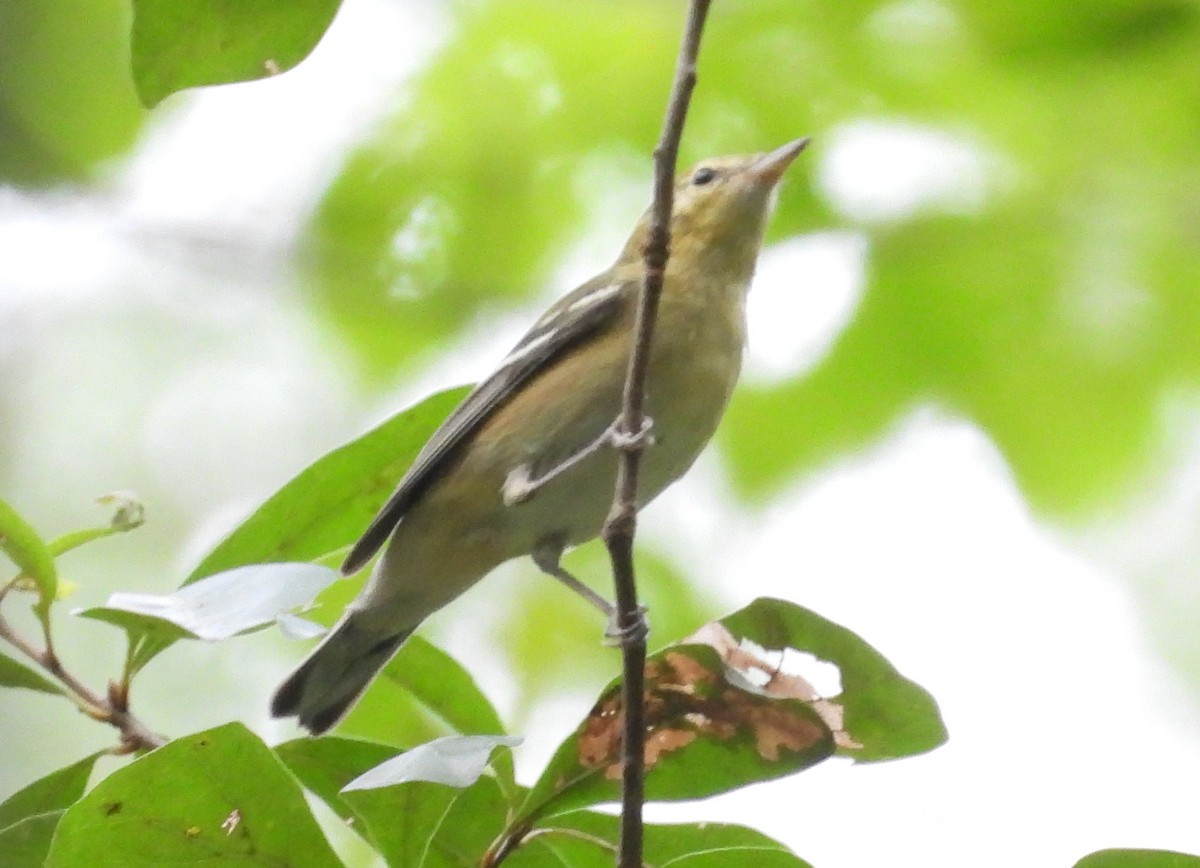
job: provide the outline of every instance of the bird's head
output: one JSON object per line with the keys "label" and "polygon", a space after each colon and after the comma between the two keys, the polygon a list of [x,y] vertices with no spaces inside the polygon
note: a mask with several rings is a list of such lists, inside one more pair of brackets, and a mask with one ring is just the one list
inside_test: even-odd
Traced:
{"label": "bird's head", "polygon": [[[755,258],[779,181],[790,164],[807,145],[809,140],[803,137],[767,153],[718,157],[705,160],[675,179],[671,228],[672,259],[678,258],[683,263],[708,259],[713,254]],[[646,211],[624,251],[623,257],[639,257],[649,230],[651,212]]]}

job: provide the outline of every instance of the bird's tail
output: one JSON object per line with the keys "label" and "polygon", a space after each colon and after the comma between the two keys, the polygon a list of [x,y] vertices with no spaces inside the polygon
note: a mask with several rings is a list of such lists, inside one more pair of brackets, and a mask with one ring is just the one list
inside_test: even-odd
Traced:
{"label": "bird's tail", "polygon": [[381,636],[378,631],[356,624],[354,613],[348,613],[275,692],[270,706],[273,717],[298,716],[299,723],[316,736],[335,725],[357,700],[371,681],[414,630],[410,629]]}

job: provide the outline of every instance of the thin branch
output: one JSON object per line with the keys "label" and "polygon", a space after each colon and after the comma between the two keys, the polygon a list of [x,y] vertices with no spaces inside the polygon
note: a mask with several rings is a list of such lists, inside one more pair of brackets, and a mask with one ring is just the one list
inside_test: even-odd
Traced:
{"label": "thin branch", "polygon": [[647,629],[643,609],[639,606],[632,555],[637,513],[637,495],[641,455],[647,439],[636,436],[643,432],[645,389],[658,308],[670,247],[670,229],[675,168],[685,118],[696,79],[696,63],[703,29],[711,0],[692,0],[660,140],[654,151],[655,175],[652,221],[643,253],[645,270],[635,325],[635,336],[627,370],[620,424],[626,442],[620,449],[613,505],[602,532],[613,565],[618,627],[623,637],[623,704],[621,841],[617,864],[622,868],[641,868],[643,847],[644,759],[645,726],[644,707],[644,675]]}
{"label": "thin branch", "polygon": [[[50,641],[48,624],[45,629],[47,642],[45,650],[39,650],[15,630],[0,613],[0,638],[51,675],[66,688],[69,697],[83,713],[92,718],[115,727],[121,734],[120,744],[114,752],[127,753],[156,748],[166,743],[166,739],[152,730],[129,711],[127,686],[110,684],[107,697],[102,697],[89,689],[63,666]],[[1,605],[12,585],[0,588]]]}

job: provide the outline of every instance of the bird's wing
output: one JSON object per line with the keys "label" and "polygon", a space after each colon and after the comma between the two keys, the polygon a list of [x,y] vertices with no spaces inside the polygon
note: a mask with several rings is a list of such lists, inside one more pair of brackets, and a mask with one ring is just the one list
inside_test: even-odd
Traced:
{"label": "bird's wing", "polygon": [[401,480],[397,488],[354,546],[342,566],[342,572],[348,575],[358,570],[380,549],[408,510],[443,472],[459,448],[479,430],[483,423],[556,356],[595,336],[602,327],[630,309],[637,290],[637,280],[615,278],[612,272],[607,272],[584,284],[552,306],[510,352],[493,374],[474,388],[436,430]]}

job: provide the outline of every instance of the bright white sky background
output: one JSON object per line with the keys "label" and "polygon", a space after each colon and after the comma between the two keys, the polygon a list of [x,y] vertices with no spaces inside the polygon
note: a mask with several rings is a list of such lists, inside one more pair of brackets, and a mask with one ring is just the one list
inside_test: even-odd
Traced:
{"label": "bright white sky background", "polygon": [[[651,818],[742,821],[786,841],[818,868],[1065,866],[1106,846],[1152,846],[1200,853],[1195,795],[1200,773],[1200,715],[1194,695],[1161,654],[1192,642],[1189,625],[1151,637],[1148,617],[1196,597],[1200,464],[1195,413],[1180,412],[1172,469],[1123,512],[1073,531],[1048,527],[1030,513],[995,447],[970,423],[930,406],[902,421],[882,442],[798,485],[760,516],[730,508],[719,462],[711,455],[647,514],[646,529],[682,553],[721,534],[730,540],[723,552],[689,569],[735,608],[762,594],[791,598],[857,631],[938,699],[951,734],[948,745],[924,758],[861,768],[834,760],[800,776],[705,803],[651,808]],[[437,47],[444,24],[418,4],[348,0],[325,41],[297,70],[269,82],[213,89],[167,101],[135,159],[94,193],[29,194],[0,189],[0,368],[15,391],[0,397],[13,466],[2,469],[5,494],[51,525],[72,502],[71,521],[87,523],[86,500],[113,488],[169,488],[163,508],[188,517],[194,529],[157,587],[126,590],[168,591],[187,566],[254,503],[303,465],[422,391],[478,378],[524,329],[534,310],[480,323],[476,336],[383,405],[362,407],[350,391],[336,351],[304,325],[270,250],[289,245],[348,142],[363,134],[397,85]],[[831,130],[800,130],[823,139],[813,177],[828,201],[857,221],[901,219],[919,208],[981,208],[1010,172],[1001,156],[936,130],[866,120]],[[752,297],[748,380],[769,381],[813,366],[852,314],[869,273],[870,245],[858,234],[829,230],[787,241],[766,252]],[[619,191],[596,229],[562,267],[561,292],[606,264],[650,190],[647,183]],[[480,588],[439,620],[443,630],[502,706],[513,692],[473,630],[454,632],[455,618],[483,618],[495,601]],[[561,697],[541,717],[551,728],[517,752],[529,778],[593,697]],[[249,685],[271,684],[296,658],[246,661],[235,650],[213,649],[214,668],[254,667]],[[214,709],[212,720],[262,713],[266,701],[211,675],[237,706]],[[34,764],[0,776],[0,797],[49,768]],[[36,755],[37,735],[3,713],[4,732]],[[74,731],[88,724],[47,706],[48,730]],[[236,241],[252,237],[263,267],[248,269]],[[146,699],[170,680],[147,672]],[[142,336],[155,323],[155,339],[130,347],[125,334]],[[283,427],[296,434],[285,443],[262,434]],[[195,261],[210,234],[215,255]],[[199,729],[194,716],[172,725]],[[236,266],[221,260],[234,244]]]}

